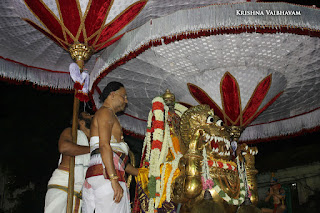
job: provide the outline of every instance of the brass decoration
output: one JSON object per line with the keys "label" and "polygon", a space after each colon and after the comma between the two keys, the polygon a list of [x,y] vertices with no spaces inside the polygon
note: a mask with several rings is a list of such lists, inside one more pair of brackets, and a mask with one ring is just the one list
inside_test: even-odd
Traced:
{"label": "brass decoration", "polygon": [[256,207],[251,205],[242,205],[237,211],[237,213],[262,213],[262,211]]}
{"label": "brass decoration", "polygon": [[94,52],[93,48],[88,46],[84,44],[79,43],[75,43],[69,47],[69,51],[71,56],[73,60],[78,61],[85,61],[89,59]]}
{"label": "brass decoration", "polygon": [[173,93],[172,94],[168,88],[165,93],[162,96],[163,99],[165,103],[169,108],[170,109],[171,107],[171,110],[174,106],[175,102],[175,95]]}
{"label": "brass decoration", "polygon": [[[220,126],[215,123],[220,119],[218,116],[214,115],[214,111],[207,105],[199,105],[190,108],[182,115],[180,125],[180,131],[182,143],[188,148],[189,144],[197,131],[201,129],[205,133],[211,136],[215,136],[230,140],[229,139],[229,135],[224,126]],[[199,143],[199,148],[202,150],[203,145],[207,145],[211,151],[210,144],[203,144],[204,139],[205,138],[201,137]],[[221,151],[226,151],[225,144],[220,142],[219,144]],[[212,120],[208,124],[207,119],[212,116]]]}
{"label": "brass decoration", "polygon": [[[225,126],[221,125],[220,118],[215,115],[213,110],[207,105],[198,105],[200,106],[191,107],[182,115],[180,125],[181,143],[188,148],[181,159],[179,167],[181,173],[172,185],[173,189],[173,201],[180,203],[184,203],[182,210],[193,212],[207,212],[208,209],[222,209],[226,212],[235,212],[236,208],[225,201],[213,190],[203,190],[201,179],[202,167],[201,165],[203,160],[217,160],[231,164],[236,167],[235,163],[230,161],[230,155],[221,154],[230,152],[230,134]],[[238,199],[240,191],[240,180],[238,172],[234,170],[212,166],[209,171],[211,177],[220,188],[232,198]],[[207,194],[208,199],[204,201],[204,191],[210,191],[212,200]],[[208,159],[203,159],[203,155],[202,151],[205,146]],[[211,151],[216,147],[220,150],[216,152]],[[203,209],[204,206],[212,206],[207,209]]]}
{"label": "brass decoration", "polygon": [[240,188],[240,179],[238,173],[234,171],[226,169],[214,167],[213,166],[210,170],[211,177],[216,180],[218,180],[216,182],[225,193],[227,193],[230,197],[235,198],[239,198]]}
{"label": "brass decoration", "polygon": [[[234,157],[232,154],[231,141],[238,142],[244,128],[240,126],[224,126],[221,119],[214,114],[214,110],[207,105],[200,105],[192,107],[187,110],[182,114],[181,118],[175,114],[174,108],[175,96],[170,90],[166,90],[162,97],[169,108],[168,122],[170,127],[170,134],[176,136],[179,140],[180,147],[183,155],[180,159],[178,167],[180,171],[179,176],[175,178],[171,185],[171,199],[174,203],[178,203],[182,204],[180,212],[220,212],[235,213],[244,200],[245,189],[244,191],[242,174],[246,173],[246,179],[252,193],[251,201],[255,204],[257,197],[257,185],[255,177],[257,171],[254,166],[254,155],[258,152],[255,147],[249,148],[245,143],[238,147],[238,154]],[[237,164],[234,158],[235,157],[245,166],[245,173],[240,173],[237,168]],[[203,181],[203,172],[208,172],[206,177]],[[169,153],[166,160],[168,161],[172,160]],[[205,164],[206,171],[202,171],[204,162]],[[209,180],[204,187],[202,182]],[[208,186],[211,180],[214,185]],[[205,149],[206,153],[202,153]],[[250,208],[249,204],[246,208]]]}
{"label": "brass decoration", "polygon": [[258,170],[256,170],[255,165],[255,155],[250,154],[250,151],[251,149],[251,153],[253,152],[257,153],[258,150],[257,147],[252,147],[248,148],[249,152],[245,155],[244,156],[246,164],[245,165],[247,173],[247,180],[249,187],[250,185],[250,190],[252,194],[251,199],[250,197],[251,202],[255,205],[257,205],[258,201],[258,191],[256,176],[258,174]]}
{"label": "brass decoration", "polygon": [[[168,88],[162,96],[163,99],[166,105],[168,106],[169,110],[169,114],[167,120],[168,123],[170,128],[170,133],[174,135],[181,141],[180,138],[180,117],[175,111],[175,96]],[[185,150],[185,148],[180,145],[180,149]]]}
{"label": "brass decoration", "polygon": [[230,126],[228,127],[227,128],[227,129],[230,135],[230,138],[234,141],[238,142],[242,132],[243,132],[244,128],[240,126]]}
{"label": "brass decoration", "polygon": [[[257,183],[256,176],[258,172],[259,171],[255,169],[255,157],[253,153],[257,153],[258,149],[255,147],[249,147],[244,143],[238,148],[238,152],[237,154],[241,160],[245,160],[245,165],[247,177],[248,187],[249,185],[251,193],[251,197],[250,199],[253,205],[257,205],[258,201]],[[234,141],[238,143],[240,136],[244,129],[244,127],[238,126],[231,126],[227,128],[230,135],[233,140]],[[242,151],[246,153],[247,154],[243,155],[239,152]]]}
{"label": "brass decoration", "polygon": [[256,176],[258,172],[255,167],[255,156],[258,151],[257,147],[248,147],[247,144],[244,143],[240,145],[238,149],[240,154],[239,153],[239,158],[240,160],[245,162],[245,166],[247,178],[247,183],[250,189],[249,189],[251,192],[251,196],[250,201],[251,201],[253,205],[257,205],[258,201],[258,191]]}

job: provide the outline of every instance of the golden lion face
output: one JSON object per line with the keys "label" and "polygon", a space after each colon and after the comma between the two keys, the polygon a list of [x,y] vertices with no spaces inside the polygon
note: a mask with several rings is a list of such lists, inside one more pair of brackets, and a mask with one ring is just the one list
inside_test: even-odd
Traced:
{"label": "golden lion face", "polygon": [[196,131],[199,129],[204,130],[201,139],[201,143],[199,143],[199,148],[206,146],[207,151],[209,155],[215,158],[229,160],[231,155],[230,137],[228,132],[222,121],[218,116],[214,115],[214,111],[207,105],[198,105],[187,110],[182,116],[180,126],[181,136],[183,144],[187,147]]}

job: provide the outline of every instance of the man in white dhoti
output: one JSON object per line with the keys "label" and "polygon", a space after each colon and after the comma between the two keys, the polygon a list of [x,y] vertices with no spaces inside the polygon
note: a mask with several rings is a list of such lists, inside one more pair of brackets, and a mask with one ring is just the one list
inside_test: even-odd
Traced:
{"label": "man in white dhoti", "polygon": [[91,127],[91,137],[90,142],[91,158],[88,171],[87,172],[83,190],[83,212],[88,213],[101,213],[105,212],[112,213],[127,213],[131,211],[129,194],[125,179],[125,172],[134,175],[138,175],[138,169],[134,168],[131,164],[127,164],[128,160],[128,153],[129,149],[127,145],[123,140],[122,129],[115,113],[119,112],[124,110],[127,103],[127,97],[125,88],[120,82],[110,82],[104,89],[100,97],[100,99],[103,104],[101,108],[96,113],[93,119]]}
{"label": "man in white dhoti", "polygon": [[74,191],[73,212],[75,213],[80,212],[81,208],[81,192],[83,184],[85,177],[86,171],[88,167],[90,159],[90,150],[88,140],[90,136],[90,128],[92,117],[91,115],[85,112],[79,113],[79,125],[77,137],[77,144],[72,143],[72,132],[71,128],[67,128],[61,133],[59,141],[59,152],[61,153],[58,168],[54,172],[48,183],[48,190],[46,194],[45,203],[45,213],[65,213],[67,206],[67,194],[69,174],[69,164],[70,156],[75,156],[74,183]]}

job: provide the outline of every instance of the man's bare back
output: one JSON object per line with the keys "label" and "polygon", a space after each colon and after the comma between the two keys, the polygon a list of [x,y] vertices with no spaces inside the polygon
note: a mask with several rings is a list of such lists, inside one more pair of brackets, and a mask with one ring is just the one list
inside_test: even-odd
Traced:
{"label": "man's bare back", "polygon": [[[60,165],[60,167],[66,169],[66,171],[69,167],[69,163],[71,155],[72,156],[76,156],[84,154],[90,153],[89,143],[88,146],[83,146],[75,144],[72,141],[72,130],[69,126],[69,128],[64,129],[60,136],[58,144],[59,147],[59,151],[62,155],[62,159]],[[84,132],[88,139],[90,136],[90,129],[86,126],[86,122],[91,121],[92,117],[93,116],[87,113],[83,112],[82,111],[79,121],[79,129]]]}
{"label": "man's bare back", "polygon": [[67,190],[69,186],[68,179],[69,181],[69,173],[66,171],[69,171],[70,160],[73,155],[75,157],[74,174],[74,181],[73,185],[74,195],[74,209],[81,209],[82,203],[78,192],[80,192],[85,179],[85,173],[86,173],[90,158],[90,149],[88,140],[90,136],[90,128],[92,116],[88,113],[82,111],[78,116],[78,122],[77,143],[73,143],[72,132],[72,128],[67,128],[63,130],[60,136],[58,144],[59,150],[62,156],[60,164],[56,170],[53,173],[48,183],[48,188],[45,199],[45,203],[44,212],[49,213],[66,212],[67,206]]}

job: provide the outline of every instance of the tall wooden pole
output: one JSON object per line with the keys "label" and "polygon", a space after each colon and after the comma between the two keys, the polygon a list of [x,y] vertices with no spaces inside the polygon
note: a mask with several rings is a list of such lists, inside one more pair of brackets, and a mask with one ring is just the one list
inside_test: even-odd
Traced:
{"label": "tall wooden pole", "polygon": [[[74,174],[75,158],[73,155],[71,158],[70,156],[69,167],[69,173],[68,188],[67,207],[67,213],[72,213],[73,209],[73,205],[74,187]],[[73,112],[72,125],[72,142],[76,144],[77,142],[77,134],[78,118],[79,106],[80,102],[79,99],[74,96]],[[77,92],[78,91],[75,91],[75,96]]]}
{"label": "tall wooden pole", "polygon": [[[81,72],[82,72],[84,65],[84,61],[91,57],[92,51],[92,49],[82,44],[74,44],[69,50],[71,57],[75,60],[79,67]],[[75,157],[71,157],[70,159],[69,166],[69,179],[68,186],[67,207],[67,213],[71,213],[73,212],[73,208],[74,186],[74,173],[75,161]],[[80,101],[76,96],[77,92],[75,89],[74,100],[73,108],[72,129],[72,142],[76,144],[77,144],[77,136],[78,122],[78,118]]]}

